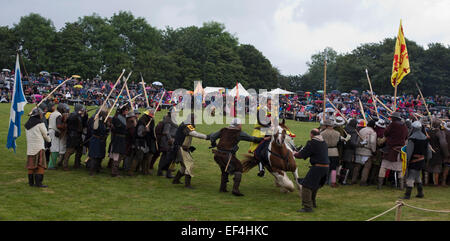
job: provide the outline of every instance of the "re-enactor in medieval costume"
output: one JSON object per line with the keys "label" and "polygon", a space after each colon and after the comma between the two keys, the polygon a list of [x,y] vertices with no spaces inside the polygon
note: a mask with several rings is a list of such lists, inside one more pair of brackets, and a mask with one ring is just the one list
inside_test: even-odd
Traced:
{"label": "re-enactor in medieval costume", "polygon": [[204,134],[195,131],[194,114],[190,114],[190,116],[183,122],[179,126],[176,133],[174,144],[174,149],[177,153],[177,156],[175,162],[180,163],[181,167],[177,173],[172,183],[175,184],[181,184],[180,180],[182,176],[185,176],[185,188],[193,188],[191,185],[191,179],[194,175],[193,174],[194,160],[191,155],[191,152],[195,151],[195,147],[191,146],[193,137],[206,140],[208,137]]}
{"label": "re-enactor in medieval costume", "polygon": [[166,178],[173,178],[169,167],[172,163],[176,155],[172,155],[169,153],[173,148],[176,133],[178,126],[172,119],[172,107],[163,119],[161,123],[161,137],[159,143],[159,149],[162,153],[159,163],[158,168],[158,176],[163,175],[163,171],[166,171]]}
{"label": "re-enactor in medieval costume", "polygon": [[316,208],[317,206],[316,201],[316,197],[318,189],[323,186],[326,182],[330,163],[328,155],[328,147],[322,136],[320,135],[320,131],[317,129],[313,129],[310,133],[311,140],[307,142],[305,147],[300,150],[299,152],[295,152],[294,155],[296,158],[309,159],[311,166],[309,170],[304,179],[299,182],[302,186],[302,202],[303,208],[298,211],[301,212],[313,212],[313,207]]}
{"label": "re-enactor in medieval costume", "polygon": [[386,173],[387,169],[394,171],[399,184],[400,189],[403,189],[404,181],[403,183],[402,168],[402,162],[400,156],[401,148],[405,145],[408,135],[408,130],[406,126],[403,122],[399,112],[395,112],[390,116],[392,121],[385,130],[384,135],[386,139],[386,145],[383,151],[383,157],[378,177],[378,189],[380,189],[383,183]]}
{"label": "re-enactor in medieval costume", "polygon": [[61,162],[66,151],[66,140],[65,121],[67,117],[69,111],[69,107],[63,103],[59,103],[55,111],[52,112],[49,117],[49,135],[51,139],[51,143],[50,150],[51,154],[48,169],[56,169],[58,156]]}
{"label": "re-enactor in medieval costume", "polygon": [[[428,160],[426,167],[426,174],[432,174],[432,179],[435,186],[439,186],[439,176],[442,171],[442,168],[444,161],[448,155],[449,150],[448,149],[448,145],[445,131],[440,125],[440,121],[435,118],[432,122],[432,127],[428,134],[429,134],[430,138],[430,144],[433,151],[431,159]],[[427,185],[429,176],[425,175]]]}
{"label": "re-enactor in medieval costume", "polygon": [[79,168],[81,164],[81,159],[83,148],[83,141],[82,137],[83,133],[83,128],[87,121],[87,115],[86,110],[84,106],[80,104],[75,104],[74,111],[68,117],[66,122],[67,129],[66,136],[67,134],[66,145],[67,148],[64,157],[63,166],[65,171],[69,170],[68,169],[68,164],[70,156],[75,153],[75,157],[74,168]]}
{"label": "re-enactor in medieval costume", "polygon": [[44,173],[47,166],[45,155],[45,142],[51,142],[51,140],[46,129],[45,125],[42,120],[43,112],[38,108],[34,108],[32,112],[29,120],[25,123],[27,144],[27,164],[29,185],[39,187],[48,187],[42,184],[44,177]]}
{"label": "re-enactor in medieval costume", "polygon": [[130,175],[134,170],[138,164],[141,168],[143,175],[148,175],[150,170],[150,164],[153,154],[157,153],[157,148],[155,130],[154,131],[155,126],[153,116],[154,109],[149,109],[144,112],[144,114],[139,120],[136,127],[136,134],[135,138],[136,142],[136,154],[132,164],[130,168]]}
{"label": "re-enactor in medieval costume", "polygon": [[89,160],[89,174],[91,176],[100,171],[101,163],[106,154],[106,140],[108,136],[109,132],[109,127],[107,126],[110,122],[105,123],[105,119],[107,114],[107,109],[103,107],[103,108],[96,111],[100,113],[99,114],[97,119],[95,119],[96,113],[89,119],[88,123],[88,127],[90,130],[91,136],[89,142],[89,154],[88,152]]}
{"label": "re-enactor in medieval costume", "polygon": [[426,160],[430,160],[432,152],[429,146],[429,141],[419,120],[412,123],[412,131],[409,137],[408,142],[406,149],[407,155],[407,162],[406,191],[402,199],[410,199],[411,193],[415,183],[416,184],[418,193],[416,197],[420,198],[424,198],[422,180],[420,175],[422,170],[425,166]]}
{"label": "re-enactor in medieval costume", "polygon": [[[219,191],[222,192],[227,192],[228,175],[234,175],[234,182],[232,194],[238,196],[243,196],[239,189],[239,186],[241,181],[243,169],[242,165],[239,159],[237,159],[236,154],[239,148],[238,143],[242,140],[255,143],[260,143],[264,138],[251,136],[241,130],[242,127],[241,120],[235,117],[232,121],[230,126],[223,128],[217,132],[210,134],[211,146],[217,148],[212,151],[214,154],[214,159],[221,169],[221,183]],[[216,144],[216,139],[220,139],[218,144]]]}
{"label": "re-enactor in medieval costume", "polygon": [[328,157],[330,161],[330,165],[329,170],[330,172],[328,180],[331,187],[337,187],[336,180],[337,168],[339,164],[339,156],[338,147],[337,149],[338,144],[341,140],[342,137],[340,133],[333,128],[334,124],[332,123],[334,122],[329,119],[327,119],[323,121],[323,126],[327,127],[321,132],[321,135],[326,143],[328,147]]}
{"label": "re-enactor in medieval costume", "polygon": [[112,132],[111,138],[110,149],[109,153],[112,160],[111,167],[111,177],[115,177],[119,176],[119,166],[121,161],[124,160],[126,153],[126,138],[127,134],[126,123],[126,116],[129,110],[129,105],[123,105],[119,106],[115,116],[112,119],[111,134]]}

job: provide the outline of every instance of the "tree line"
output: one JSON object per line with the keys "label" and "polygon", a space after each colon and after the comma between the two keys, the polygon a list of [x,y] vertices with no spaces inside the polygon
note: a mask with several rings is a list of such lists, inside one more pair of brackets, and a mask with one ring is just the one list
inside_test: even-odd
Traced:
{"label": "tree line", "polygon": [[[76,74],[85,79],[97,77],[108,80],[115,80],[123,68],[135,71],[129,81],[140,81],[140,73],[147,82],[160,81],[169,89],[185,88],[192,89],[194,80],[201,80],[205,86],[233,87],[238,80],[245,88],[270,89],[278,87],[294,91],[313,91],[323,89],[323,61],[327,58],[327,90],[337,89],[344,92],[354,89],[363,90],[369,89],[364,69],[369,70],[374,91],[379,93],[392,94],[393,89],[389,82],[392,66],[395,38],[387,38],[379,43],[362,44],[351,52],[340,54],[329,47],[318,53],[311,56],[311,61],[307,63],[309,69],[303,74],[284,76],[260,51],[250,44],[240,44],[238,38],[228,32],[223,24],[216,22],[206,22],[201,27],[191,26],[174,29],[170,27],[159,29],[152,26],[142,17],[136,17],[130,12],[120,11],[108,19],[95,14],[78,18],[76,22],[68,22],[60,30],[56,30],[51,20],[34,13],[21,17],[20,21],[12,27],[0,26],[0,68],[14,67],[16,50],[21,47],[23,71],[27,73],[38,73],[43,70],[69,75]],[[399,88],[399,93],[416,93],[415,82],[420,85],[425,95],[439,94],[448,95],[450,87],[447,83],[450,75],[450,47],[437,43],[431,43],[426,50],[407,38],[407,45],[410,59],[411,73],[404,78]]]}

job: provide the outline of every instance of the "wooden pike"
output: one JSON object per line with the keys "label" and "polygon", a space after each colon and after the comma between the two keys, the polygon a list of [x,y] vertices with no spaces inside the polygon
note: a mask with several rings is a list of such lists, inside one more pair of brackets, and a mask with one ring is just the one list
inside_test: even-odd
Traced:
{"label": "wooden pike", "polygon": [[[329,100],[328,101],[332,106],[335,110],[336,111],[343,117],[346,122],[347,124],[348,122],[348,121],[344,114],[342,113],[341,113],[339,109]],[[357,135],[362,139],[363,139],[361,135],[360,135],[358,131],[356,131]],[[349,135],[345,130],[343,131],[348,135]]]}
{"label": "wooden pike", "polygon": [[364,109],[362,103],[360,99],[358,99],[361,113],[366,123],[367,123],[367,119],[366,118]]}
{"label": "wooden pike", "polygon": [[348,121],[346,117],[344,117],[346,116],[342,114],[344,113],[341,113],[339,109],[329,100],[328,101],[332,106],[335,110],[336,111],[342,116],[347,123],[348,123]]}
{"label": "wooden pike", "polygon": [[[37,108],[46,100],[60,87],[68,81],[72,79],[72,77],[64,81],[56,87],[44,98],[36,105],[37,106],[32,109]],[[31,115],[32,111],[28,114]]]}
{"label": "wooden pike", "polygon": [[368,71],[366,68],[366,74],[368,81],[370,89],[370,92],[372,97],[372,101],[374,105],[375,109],[378,119],[379,119],[379,116],[377,108],[376,101],[375,101],[372,87],[370,78],[369,77]]}
{"label": "wooden pike", "polygon": [[150,108],[150,106],[149,102],[148,97],[145,86],[145,83],[143,79],[142,74],[140,74],[141,76],[141,85],[142,85],[145,96],[147,107],[148,108]]}
{"label": "wooden pike", "polygon": [[422,100],[426,108],[429,118],[430,116],[430,121],[432,117],[431,118],[431,113],[429,111],[428,106],[419,87],[417,83],[416,82],[416,86],[418,90]]}
{"label": "wooden pike", "polygon": [[[132,71],[131,71],[125,80],[125,81],[122,87],[113,104],[104,121],[106,124],[106,122],[118,100],[124,89],[127,84],[127,82],[132,73]],[[98,113],[100,113],[99,111]]]}
{"label": "wooden pike", "polygon": [[373,97],[387,110],[391,113],[395,112],[388,107],[380,100],[375,96]]}
{"label": "wooden pike", "polygon": [[[115,89],[117,85],[120,81],[120,80],[125,72],[125,70],[124,68],[121,74],[114,85],[110,92],[106,98],[103,102],[100,108],[101,109],[102,109],[108,100],[110,96]],[[98,119],[98,117],[100,113],[100,111],[99,111],[94,118],[94,120]]]}
{"label": "wooden pike", "polygon": [[[157,106],[156,105],[155,111],[153,117],[154,118],[159,107],[162,102],[163,98],[165,94],[165,90],[164,90],[162,95]],[[150,122],[145,126],[148,127],[150,123]]]}
{"label": "wooden pike", "polygon": [[138,94],[140,95],[137,95],[130,100],[133,101],[138,97],[142,95],[143,94]]}
{"label": "wooden pike", "polygon": [[129,91],[127,84],[126,83],[125,87],[127,94],[130,105],[133,111],[135,110],[135,109],[133,105]]}

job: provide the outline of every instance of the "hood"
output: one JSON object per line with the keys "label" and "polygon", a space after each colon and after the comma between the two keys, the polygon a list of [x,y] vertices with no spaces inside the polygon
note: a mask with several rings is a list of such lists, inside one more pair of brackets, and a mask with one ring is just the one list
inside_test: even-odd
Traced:
{"label": "hood", "polygon": [[35,126],[41,123],[43,123],[41,119],[37,116],[33,116],[24,124],[26,125],[24,125],[27,130],[29,130]]}

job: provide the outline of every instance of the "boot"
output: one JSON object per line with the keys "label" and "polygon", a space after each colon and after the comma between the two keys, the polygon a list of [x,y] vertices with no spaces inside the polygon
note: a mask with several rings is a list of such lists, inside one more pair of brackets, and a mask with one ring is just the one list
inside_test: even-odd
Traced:
{"label": "boot", "polygon": [[406,187],[406,191],[403,197],[399,197],[401,198],[404,199],[410,199],[411,194],[412,190],[412,187]]}
{"label": "boot", "polygon": [[178,171],[176,175],[173,180],[172,184],[182,184],[182,182],[180,182],[181,177],[184,175],[181,171]]}
{"label": "boot", "polygon": [[347,185],[347,180],[349,173],[350,170],[348,169],[346,169],[346,171],[344,179],[342,183],[343,185]]}
{"label": "boot", "polygon": [[384,178],[382,177],[378,177],[378,180],[377,189],[380,190],[383,184]]}
{"label": "boot", "polygon": [[64,156],[63,161],[63,169],[64,171],[68,171],[69,170],[68,165],[69,159],[70,157],[71,156],[66,153]]}
{"label": "boot", "polygon": [[429,173],[428,172],[424,172],[424,185],[426,185],[426,187],[429,183]]}
{"label": "boot", "polygon": [[220,187],[219,192],[228,192],[227,190],[228,174],[223,172],[221,176],[221,183]]}
{"label": "boot", "polygon": [[193,189],[195,188],[191,186],[191,176],[189,175],[185,175],[185,188]]}
{"label": "boot", "polygon": [[31,186],[31,187],[35,185],[34,179],[34,177],[35,179],[34,174],[28,174],[29,186]]}
{"label": "boot", "polygon": [[449,167],[445,167],[442,178],[442,181],[441,185],[443,186],[447,186],[447,180],[449,169]]}
{"label": "boot", "polygon": [[240,192],[239,188],[240,182],[241,182],[242,174],[241,172],[236,172],[235,171],[233,180],[234,182],[233,187],[232,194],[236,196],[245,196]]}
{"label": "boot", "polygon": [[73,168],[76,169],[80,168],[81,166],[81,160],[77,160],[77,157],[74,162],[74,164]]}
{"label": "boot", "polygon": [[63,166],[64,154],[59,154],[58,156],[58,160],[57,167],[62,167]]}
{"label": "boot", "polygon": [[399,183],[399,189],[402,190],[404,189],[404,178],[400,178],[398,179]]}
{"label": "boot", "polygon": [[45,188],[49,187],[47,185],[43,185],[42,182],[44,178],[44,175],[42,174],[35,174],[35,179],[36,185],[34,186],[38,187]]}
{"label": "boot", "polygon": [[259,173],[257,174],[259,177],[263,177],[265,174],[265,172],[263,164],[260,162],[258,164],[259,169]]}
{"label": "boot", "polygon": [[424,196],[423,191],[423,187],[422,183],[418,183],[417,186],[418,194],[415,196],[418,198],[423,198]]}
{"label": "boot", "polygon": [[131,165],[127,173],[128,176],[134,176],[135,174],[136,169],[137,165],[137,161],[138,160],[134,159],[131,161]]}
{"label": "boot", "polygon": [[95,175],[96,171],[97,164],[96,163],[96,159],[91,158],[89,161],[89,175],[91,176]]}
{"label": "boot", "polygon": [[304,187],[303,186],[301,195],[302,197],[302,202],[303,208],[297,211],[300,212],[313,212],[312,206],[313,208],[312,195],[312,190],[308,188]]}
{"label": "boot", "polygon": [[170,179],[175,177],[171,174],[171,170],[168,169],[166,172],[166,178]]}
{"label": "boot", "polygon": [[356,164],[353,169],[352,178],[352,185],[357,183],[357,178],[358,180],[359,173],[361,166],[361,164]]}
{"label": "boot", "polygon": [[315,189],[317,190],[312,191],[312,200],[313,208],[317,208],[316,201],[317,191],[319,190]]}

